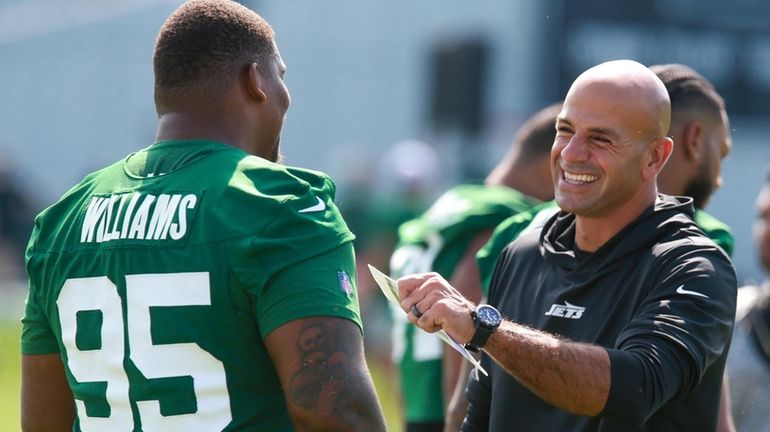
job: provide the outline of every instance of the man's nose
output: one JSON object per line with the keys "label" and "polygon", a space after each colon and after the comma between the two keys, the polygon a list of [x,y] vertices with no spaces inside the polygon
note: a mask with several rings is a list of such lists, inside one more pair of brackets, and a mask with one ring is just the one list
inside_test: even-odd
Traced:
{"label": "man's nose", "polygon": [[584,162],[590,158],[590,154],[587,141],[581,134],[576,134],[571,137],[562,150],[560,154],[562,159],[567,162]]}

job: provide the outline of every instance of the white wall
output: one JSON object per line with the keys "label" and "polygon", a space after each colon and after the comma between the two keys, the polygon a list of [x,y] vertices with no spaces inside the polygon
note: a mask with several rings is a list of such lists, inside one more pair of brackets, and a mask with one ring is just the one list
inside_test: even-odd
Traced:
{"label": "white wall", "polygon": [[[84,174],[122,157],[128,152],[150,145],[154,136],[155,119],[152,97],[152,53],[156,34],[165,17],[181,2],[157,1],[126,8],[131,2],[121,2],[123,7],[95,15],[71,13],[56,20],[64,8],[59,2],[30,0],[25,8],[8,6],[0,8],[4,30],[0,35],[0,101],[0,158],[9,159],[17,165],[17,174],[38,199],[48,203],[80,179]],[[38,19],[49,22],[51,31],[35,25]],[[72,1],[78,5],[86,8],[86,1]],[[15,32],[7,26],[14,24]]]}
{"label": "white wall", "polygon": [[[443,138],[429,135],[427,121],[429,52],[438,42],[470,35],[484,37],[491,45],[488,110],[493,119],[504,119],[498,127],[507,129],[502,133],[492,133],[491,138],[499,145],[505,145],[510,141],[515,121],[532,111],[536,89],[533,83],[536,72],[527,60],[533,56],[533,39],[526,36],[534,24],[531,16],[539,13],[538,2],[530,0],[471,2],[430,0],[424,1],[395,0],[384,2],[363,2],[352,0],[331,0],[322,2],[279,1],[254,1],[252,6],[269,20],[276,30],[278,43],[288,67],[287,82],[294,97],[283,134],[284,152],[289,163],[322,169],[344,182],[349,170],[355,168],[344,162],[350,153],[368,157],[379,155],[390,145],[405,138],[421,137],[436,145],[451,158],[458,149],[435,141]],[[485,157],[483,153],[472,157]]]}

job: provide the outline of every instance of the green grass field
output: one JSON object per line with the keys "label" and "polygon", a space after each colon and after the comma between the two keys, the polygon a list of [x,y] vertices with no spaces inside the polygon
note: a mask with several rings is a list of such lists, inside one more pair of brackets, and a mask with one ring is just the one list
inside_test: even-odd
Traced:
{"label": "green grass field", "polygon": [[18,343],[20,332],[20,323],[12,321],[0,321],[0,431],[6,431],[11,432],[20,430],[19,421],[20,356]]}
{"label": "green grass field", "polygon": [[[0,321],[0,432],[12,432],[20,430],[19,423],[20,356],[18,344],[20,333],[20,324],[15,321]],[[384,410],[389,432],[401,432],[402,428],[397,400],[392,391],[393,379],[389,377],[386,369],[373,361],[369,367]]]}

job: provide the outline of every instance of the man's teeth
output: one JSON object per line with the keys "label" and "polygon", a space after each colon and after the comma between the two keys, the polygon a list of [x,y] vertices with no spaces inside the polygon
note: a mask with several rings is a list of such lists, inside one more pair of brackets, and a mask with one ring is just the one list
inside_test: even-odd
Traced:
{"label": "man's teeth", "polygon": [[599,178],[596,176],[585,174],[572,174],[564,172],[565,179],[571,182],[589,183],[594,181]]}

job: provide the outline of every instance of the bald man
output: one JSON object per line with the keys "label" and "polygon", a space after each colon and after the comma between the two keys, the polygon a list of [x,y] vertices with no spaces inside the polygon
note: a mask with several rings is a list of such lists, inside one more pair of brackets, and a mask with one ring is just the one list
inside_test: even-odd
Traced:
{"label": "bald man", "polygon": [[557,136],[550,155],[556,202],[561,209],[541,227],[524,234],[502,252],[491,281],[488,304],[473,305],[437,274],[410,275],[399,280],[401,304],[412,322],[427,331],[445,330],[456,340],[482,352],[482,362],[490,376],[475,375],[468,386],[469,409],[462,430],[508,430],[513,423],[521,431],[563,430],[576,431],[714,431],[716,424],[721,382],[733,323],[736,287],[735,273],[726,254],[699,230],[693,220],[693,200],[657,194],[656,178],[672,152],[672,140],[666,136],[670,121],[670,100],[663,83],[647,68],[633,61],[616,61],[601,64],[580,75],[570,88],[557,121]]}

